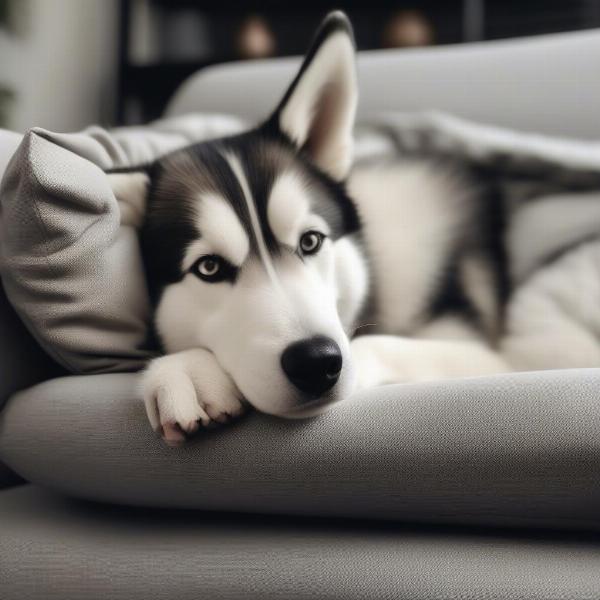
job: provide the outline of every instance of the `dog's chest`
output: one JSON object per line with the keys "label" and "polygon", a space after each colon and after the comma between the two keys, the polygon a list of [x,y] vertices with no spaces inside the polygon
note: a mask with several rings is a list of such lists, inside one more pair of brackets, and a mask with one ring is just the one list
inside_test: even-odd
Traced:
{"label": "dog's chest", "polygon": [[469,206],[470,199],[460,179],[448,170],[437,169],[429,163],[414,161],[394,164],[358,167],[352,173],[348,183],[349,193],[357,204],[364,230],[364,238],[372,283],[373,303],[373,318],[379,330],[391,333],[411,334],[426,321],[428,308],[457,240],[464,236],[471,212]]}

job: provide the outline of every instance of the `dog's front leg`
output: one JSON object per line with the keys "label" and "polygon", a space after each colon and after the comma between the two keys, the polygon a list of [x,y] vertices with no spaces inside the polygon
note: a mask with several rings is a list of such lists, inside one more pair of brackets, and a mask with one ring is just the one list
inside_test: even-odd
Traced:
{"label": "dog's front leg", "polygon": [[142,376],[142,392],[148,417],[152,426],[169,445],[178,445],[184,442],[187,435],[193,434],[201,424],[206,426],[213,422],[224,423],[242,413],[244,409],[242,394],[231,378],[221,367],[212,353],[203,349],[193,349],[161,357],[152,361]]}
{"label": "dog's front leg", "polygon": [[469,340],[430,340],[406,338],[388,335],[365,335],[354,339],[351,344],[353,358],[357,372],[358,389],[390,383],[414,382],[482,375],[505,372],[511,370],[500,355],[481,342]]}

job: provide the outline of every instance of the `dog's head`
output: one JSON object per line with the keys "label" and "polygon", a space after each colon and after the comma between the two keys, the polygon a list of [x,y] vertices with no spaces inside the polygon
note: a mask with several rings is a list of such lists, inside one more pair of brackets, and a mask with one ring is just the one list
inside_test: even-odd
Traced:
{"label": "dog's head", "polygon": [[289,417],[314,415],[326,405],[350,394],[354,383],[347,331],[355,321],[365,295],[366,272],[355,243],[359,228],[359,219],[343,183],[351,164],[352,134],[357,98],[353,35],[346,16],[335,12],[325,20],[299,72],[271,117],[262,126],[240,135],[197,144],[168,155],[153,166],[141,241],[150,285],[156,300],[156,328],[166,351],[174,352],[199,346],[211,350],[250,403],[263,412]]}

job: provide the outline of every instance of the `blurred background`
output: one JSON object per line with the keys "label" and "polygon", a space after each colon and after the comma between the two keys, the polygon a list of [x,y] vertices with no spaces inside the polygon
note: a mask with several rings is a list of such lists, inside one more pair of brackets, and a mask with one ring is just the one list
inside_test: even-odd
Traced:
{"label": "blurred background", "polygon": [[303,0],[297,2],[272,0],[232,2],[221,0],[0,0],[0,125],[20,132],[36,124],[57,131],[72,131],[93,123],[109,125],[141,123],[160,116],[171,94],[186,77],[197,70],[222,62],[302,54],[319,21],[329,9],[342,8],[349,14],[355,26],[357,45],[362,50],[385,48],[412,48],[440,44],[457,44],[600,27],[600,0],[371,0],[333,3]]}

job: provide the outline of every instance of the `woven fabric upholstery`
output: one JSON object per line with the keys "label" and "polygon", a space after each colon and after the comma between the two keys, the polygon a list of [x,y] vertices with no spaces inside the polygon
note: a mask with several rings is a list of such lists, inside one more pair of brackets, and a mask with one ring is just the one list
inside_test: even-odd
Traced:
{"label": "woven fabric upholstery", "polygon": [[26,479],[84,498],[131,505],[384,519],[436,523],[543,526],[599,529],[600,518],[600,369],[515,374],[439,383],[374,388],[334,407],[329,413],[311,420],[287,421],[254,413],[223,429],[204,432],[186,446],[176,449],[165,446],[149,427],[138,392],[138,377],[126,373],[63,378],[47,382],[13,396],[0,416],[0,458]]}

